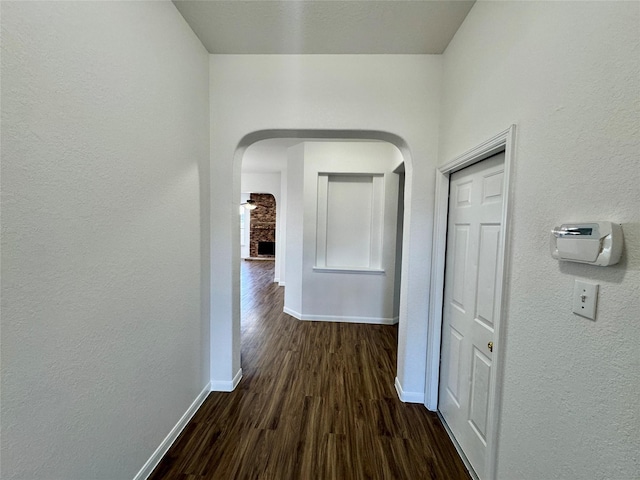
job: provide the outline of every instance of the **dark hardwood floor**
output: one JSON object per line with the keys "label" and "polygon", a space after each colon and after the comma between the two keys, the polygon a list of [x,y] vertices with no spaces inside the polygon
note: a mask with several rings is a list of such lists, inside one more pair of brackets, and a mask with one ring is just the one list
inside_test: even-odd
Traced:
{"label": "dark hardwood floor", "polygon": [[300,321],[283,313],[283,288],[272,283],[274,262],[242,262],[242,357],[243,379],[233,393],[212,392],[150,477],[154,480],[167,479],[267,479],[282,480],[341,479],[466,479],[470,478],[436,414],[427,411],[423,405],[400,403],[394,388],[396,361],[397,326],[387,326]]}

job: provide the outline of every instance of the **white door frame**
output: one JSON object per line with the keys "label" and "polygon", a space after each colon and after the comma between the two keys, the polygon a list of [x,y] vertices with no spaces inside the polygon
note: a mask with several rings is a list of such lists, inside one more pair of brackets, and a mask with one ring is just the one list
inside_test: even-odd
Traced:
{"label": "white door frame", "polygon": [[499,308],[496,313],[495,334],[496,341],[494,346],[492,358],[496,367],[492,369],[490,383],[487,440],[487,478],[491,479],[495,477],[501,392],[501,382],[503,371],[503,349],[505,340],[504,315],[506,311],[506,280],[508,271],[510,220],[511,188],[516,126],[512,124],[509,128],[454,159],[437,169],[436,180],[435,207],[430,298],[431,298],[429,315],[425,393],[425,405],[429,410],[437,411],[438,403],[444,283],[445,279],[445,264],[449,195],[449,178],[451,174],[500,152],[505,151],[504,175],[505,191],[502,215],[502,227],[500,237],[502,252],[498,259],[497,272],[497,288],[496,297]]}

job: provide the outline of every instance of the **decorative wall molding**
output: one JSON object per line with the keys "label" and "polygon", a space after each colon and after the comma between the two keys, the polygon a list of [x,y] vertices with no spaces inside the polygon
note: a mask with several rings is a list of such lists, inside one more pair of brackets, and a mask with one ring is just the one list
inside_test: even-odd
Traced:
{"label": "decorative wall molding", "polygon": [[[379,270],[382,263],[382,249],[384,229],[385,175],[380,173],[331,173],[319,172],[317,182],[316,263],[317,268],[353,270]],[[357,209],[347,206],[357,201]],[[346,223],[350,228],[344,228]]]}

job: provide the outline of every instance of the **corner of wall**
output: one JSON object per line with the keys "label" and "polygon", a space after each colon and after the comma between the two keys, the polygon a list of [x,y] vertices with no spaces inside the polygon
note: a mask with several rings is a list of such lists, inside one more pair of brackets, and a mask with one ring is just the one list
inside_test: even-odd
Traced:
{"label": "corner of wall", "polygon": [[424,404],[424,392],[408,392],[403,390],[401,383],[398,377],[396,376],[394,384],[399,398],[402,402],[407,403],[415,403]]}

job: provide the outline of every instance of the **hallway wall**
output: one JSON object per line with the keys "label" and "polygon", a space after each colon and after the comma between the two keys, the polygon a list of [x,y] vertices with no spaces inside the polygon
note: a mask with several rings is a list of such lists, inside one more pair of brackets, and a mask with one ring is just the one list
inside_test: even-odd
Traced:
{"label": "hallway wall", "polygon": [[201,279],[201,261],[208,263],[207,254],[201,252],[201,235],[208,248],[208,54],[171,2],[1,2],[2,50],[2,412],[2,479],[132,479],[208,383],[208,300],[201,307],[201,284],[208,284],[207,271]]}
{"label": "hallway wall", "polygon": [[[293,274],[291,285],[301,298],[294,298],[291,291],[285,293],[285,311],[299,319],[365,323],[397,323],[393,309],[395,278],[396,231],[398,194],[398,176],[391,171],[403,157],[394,145],[384,142],[308,142],[303,144],[302,158],[291,159],[302,164],[289,169],[289,182],[302,190],[290,200],[289,209],[296,210],[302,204],[299,217],[302,235],[292,235],[287,244],[293,257],[297,257],[302,250],[302,263]],[[377,176],[379,191],[374,190],[373,181],[366,186],[364,191],[353,186],[342,190],[339,202],[331,213],[330,178],[341,173],[352,179],[354,174]],[[339,217],[339,212],[353,213],[354,217],[336,227],[339,231],[331,230],[331,215]],[[371,255],[370,264],[358,267],[353,261],[357,254]],[[331,263],[333,250],[333,261],[344,260],[343,264]]]}
{"label": "hallway wall", "polygon": [[[517,124],[514,178],[512,248],[508,278],[508,310],[506,314],[506,359],[498,463],[498,479],[531,479],[636,478],[640,469],[640,402],[638,394],[640,383],[640,246],[640,147],[637,136],[640,129],[639,93],[640,89],[640,5],[636,2],[477,2],[444,54],[444,91],[442,107],[440,163],[444,163],[512,125]],[[626,249],[618,266],[598,267],[554,260],[549,254],[549,231],[564,222],[611,220],[622,224]],[[597,319],[593,321],[572,314],[572,292],[575,278],[600,284]]]}
{"label": "hallway wall", "polygon": [[217,273],[212,279],[212,316],[213,320],[212,379],[229,386],[240,370],[239,327],[239,264],[233,260],[239,256],[237,201],[240,195],[240,158],[234,159],[234,154],[247,134],[270,129],[317,130],[370,130],[390,133],[404,140],[409,158],[407,162],[407,228],[410,233],[404,237],[406,279],[402,283],[398,354],[398,377],[410,400],[420,402],[423,398],[426,342],[433,200],[441,78],[441,57],[425,55],[211,55],[211,163],[217,167],[211,178],[212,270]]}

